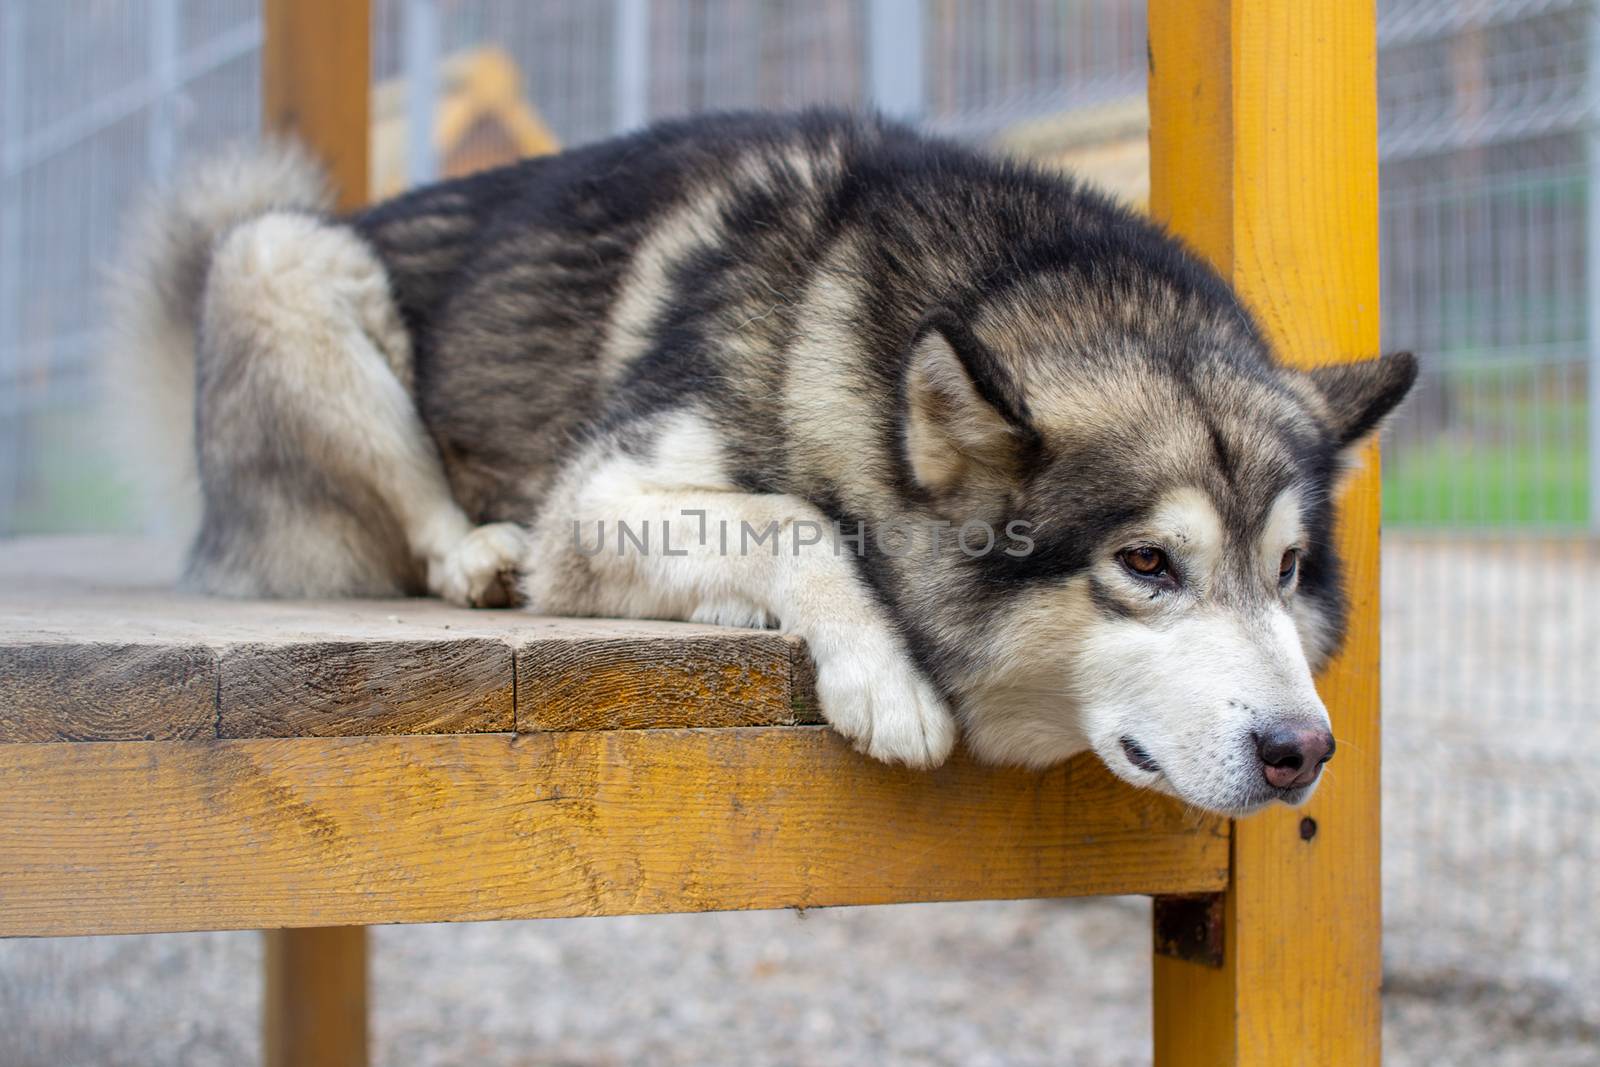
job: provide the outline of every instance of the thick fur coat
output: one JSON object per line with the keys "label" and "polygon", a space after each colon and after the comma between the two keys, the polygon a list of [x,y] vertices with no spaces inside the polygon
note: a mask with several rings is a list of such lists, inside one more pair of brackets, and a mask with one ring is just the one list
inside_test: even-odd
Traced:
{"label": "thick fur coat", "polygon": [[1230,813],[1307,796],[1334,744],[1311,675],[1339,646],[1345,602],[1331,531],[1334,492],[1345,460],[1407,392],[1416,370],[1408,355],[1304,373],[1278,365],[1249,313],[1221,278],[1151,223],[1062,178],[872,119],[810,112],[799,116],[730,115],[685,122],[427,188],[345,218],[332,216],[319,174],[288,147],[220,159],[153,203],[118,274],[117,362],[154,389],[136,405],[161,423],[140,438],[169,442],[142,465],[175,470],[193,456],[199,505],[187,580],[208,591],[245,596],[432,594],[475,605],[519,604],[543,613],[685,618],[786,628],[808,640],[826,718],[870,755],[925,767],[945,759],[960,732],[980,758],[1042,766],[1091,747],[1122,777]]}

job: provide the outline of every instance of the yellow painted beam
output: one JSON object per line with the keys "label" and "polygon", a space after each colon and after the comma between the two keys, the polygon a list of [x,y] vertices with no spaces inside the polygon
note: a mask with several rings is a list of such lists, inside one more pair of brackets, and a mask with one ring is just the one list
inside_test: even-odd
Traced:
{"label": "yellow painted beam", "polygon": [[[1311,3],[1300,0],[1153,0],[1149,6],[1152,211],[1225,272],[1252,307],[1284,359],[1299,365],[1372,357],[1379,345],[1375,9],[1371,0]],[[1236,825],[1225,913],[1224,961],[1220,969],[1159,954],[1155,961],[1155,1046],[1158,1065],[1281,1064],[1371,1065],[1380,1061],[1380,865],[1378,631],[1378,472],[1375,448],[1343,499],[1339,539],[1349,565],[1351,616],[1347,648],[1320,680],[1340,750],[1320,791],[1303,810],[1278,809]]]}
{"label": "yellow painted beam", "polygon": [[1091,755],[1043,773],[981,767],[960,756],[931,774],[890,767],[858,755],[826,726],[501,734],[0,745],[0,936],[374,924],[1126,893],[1218,891],[1227,881],[1227,820],[1193,814],[1171,799],[1122,785]]}

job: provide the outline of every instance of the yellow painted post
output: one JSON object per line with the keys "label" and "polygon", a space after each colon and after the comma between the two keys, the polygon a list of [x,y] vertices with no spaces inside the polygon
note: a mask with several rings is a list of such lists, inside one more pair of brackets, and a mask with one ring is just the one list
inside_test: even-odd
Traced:
{"label": "yellow painted post", "polygon": [[314,151],[327,167],[336,186],[340,210],[358,209],[369,198],[370,66],[370,0],[263,0],[262,97],[263,130],[291,134]]}
{"label": "yellow painted post", "polygon": [[[367,200],[369,186],[370,76],[370,0],[263,0],[262,111],[264,131],[292,134],[319,156],[334,181],[341,210],[355,210]],[[266,1067],[365,1067],[368,1061],[367,976],[367,930],[363,926],[264,931],[263,1062]]]}
{"label": "yellow painted post", "polygon": [[264,932],[263,1067],[365,1067],[368,1061],[367,934],[365,926],[268,930]]}
{"label": "yellow painted post", "polygon": [[[1229,276],[1287,361],[1302,365],[1370,357],[1379,346],[1375,8],[1372,0],[1152,0],[1149,6],[1152,211]],[[1380,876],[1378,628],[1378,474],[1375,448],[1343,499],[1339,539],[1349,564],[1351,615],[1346,650],[1319,681],[1340,749],[1326,782],[1302,811],[1281,808],[1240,823],[1234,829],[1230,885],[1222,905],[1222,961],[1219,967],[1158,952],[1155,961],[1155,1061],[1160,1066],[1237,1064],[1371,1065],[1380,1062]]]}

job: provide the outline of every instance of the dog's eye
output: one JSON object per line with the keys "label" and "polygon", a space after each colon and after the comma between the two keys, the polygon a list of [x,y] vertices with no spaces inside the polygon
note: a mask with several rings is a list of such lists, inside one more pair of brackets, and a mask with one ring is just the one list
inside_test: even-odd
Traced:
{"label": "dog's eye", "polygon": [[1288,585],[1294,578],[1297,572],[1300,554],[1298,549],[1291,548],[1285,551],[1280,560],[1279,579],[1281,585]]}
{"label": "dog's eye", "polygon": [[1140,546],[1122,551],[1118,557],[1125,567],[1140,577],[1157,578],[1164,576],[1169,570],[1169,562],[1165,553],[1159,549],[1147,546]]}

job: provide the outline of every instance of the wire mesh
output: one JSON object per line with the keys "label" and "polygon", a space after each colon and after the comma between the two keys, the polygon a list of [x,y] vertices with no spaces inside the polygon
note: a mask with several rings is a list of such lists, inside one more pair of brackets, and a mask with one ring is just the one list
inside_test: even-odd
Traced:
{"label": "wire mesh", "polygon": [[12,3],[0,5],[0,533],[118,528],[127,514],[100,443],[84,422],[95,400],[100,276],[134,198],[194,153],[236,138],[254,136],[259,128],[259,4],[248,0],[74,0],[60,4]]}
{"label": "wire mesh", "polygon": [[1418,395],[1393,429],[1386,454],[1384,590],[1386,897],[1389,959],[1442,988],[1461,974],[1479,974],[1501,991],[1544,982],[1568,1019],[1600,1020],[1600,965],[1580,945],[1597,943],[1600,851],[1593,828],[1600,813],[1600,677],[1593,657],[1600,648],[1600,544],[1594,485],[1595,264],[1596,232],[1589,201],[1595,185],[1596,13],[1591,2],[1423,3],[1390,0],[1379,7],[1383,323],[1387,345],[1421,352],[1425,369]]}

